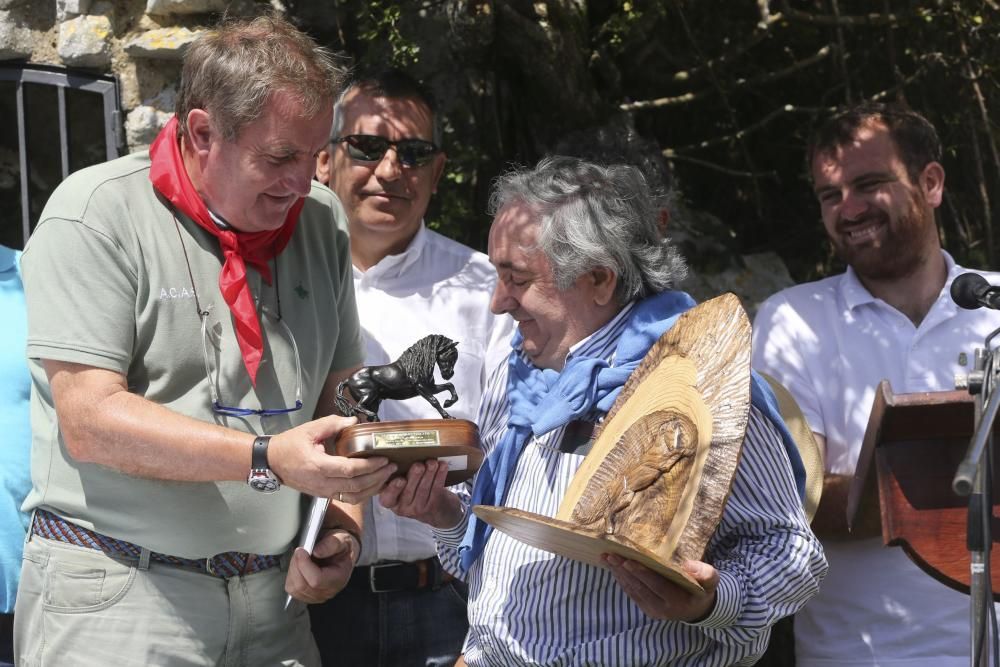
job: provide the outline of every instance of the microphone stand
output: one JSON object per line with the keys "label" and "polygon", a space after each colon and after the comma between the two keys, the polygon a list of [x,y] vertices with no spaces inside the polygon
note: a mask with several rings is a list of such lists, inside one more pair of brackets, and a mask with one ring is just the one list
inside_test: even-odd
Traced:
{"label": "microphone stand", "polygon": [[989,664],[990,639],[997,640],[990,568],[992,508],[992,463],[993,425],[1000,407],[1000,392],[995,392],[994,359],[990,344],[999,329],[986,338],[985,349],[976,349],[974,371],[964,380],[969,392],[975,396],[975,430],[968,449],[953,479],[953,490],[959,495],[968,498],[967,547],[970,553],[970,609],[972,666]]}

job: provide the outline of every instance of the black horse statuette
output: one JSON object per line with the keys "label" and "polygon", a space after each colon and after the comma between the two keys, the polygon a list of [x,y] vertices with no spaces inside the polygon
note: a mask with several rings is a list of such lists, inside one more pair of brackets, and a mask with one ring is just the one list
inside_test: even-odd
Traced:
{"label": "black horse statuette", "polygon": [[[345,416],[363,415],[370,421],[379,421],[377,414],[381,401],[386,399],[401,400],[422,396],[446,419],[453,418],[444,410],[459,399],[452,383],[435,384],[434,367],[436,363],[445,381],[452,377],[458,356],[457,343],[442,335],[432,334],[423,338],[404,351],[394,363],[362,368],[338,385],[336,396],[337,407]],[[443,408],[433,394],[448,390],[451,394]],[[343,395],[345,386],[357,405],[352,405]]]}

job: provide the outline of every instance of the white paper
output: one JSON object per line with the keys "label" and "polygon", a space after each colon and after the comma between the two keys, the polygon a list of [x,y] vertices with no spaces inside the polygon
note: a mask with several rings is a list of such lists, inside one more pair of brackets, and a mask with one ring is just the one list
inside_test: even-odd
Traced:
{"label": "white paper", "polygon": [[[307,553],[312,554],[317,538],[321,528],[330,502],[329,498],[318,498],[314,497],[312,501],[307,519],[301,533],[299,547],[305,549]],[[293,599],[291,595],[286,598],[285,609],[287,610]]]}
{"label": "white paper", "polygon": [[468,455],[457,455],[455,456],[438,457],[437,461],[446,462],[449,471],[465,471],[468,467]]}

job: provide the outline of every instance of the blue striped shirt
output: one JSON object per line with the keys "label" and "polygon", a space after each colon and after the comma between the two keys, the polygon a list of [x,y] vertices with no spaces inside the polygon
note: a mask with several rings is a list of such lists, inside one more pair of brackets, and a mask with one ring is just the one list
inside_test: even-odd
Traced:
{"label": "blue striped shirt", "polygon": [[[497,530],[492,533],[483,553],[468,572],[470,629],[464,655],[469,666],[526,664],[552,666],[724,665],[752,664],[765,650],[773,622],[798,610],[816,591],[827,567],[822,549],[804,517],[780,434],[763,415],[753,408],[737,472],[720,525],[710,541],[706,560],[720,572],[716,606],[707,619],[693,624],[649,618],[622,590],[609,570],[572,561],[526,545]],[[584,456],[559,451],[564,426],[528,442],[520,458],[504,505],[553,517]],[[505,433],[509,406],[506,398],[507,364],[494,371],[482,399],[478,422],[487,455]],[[614,319],[571,350],[570,354],[610,359],[627,320],[628,306]],[[462,523],[449,530],[435,530],[440,558],[448,571],[460,573],[458,551],[467,523],[470,486],[458,491],[466,513]]]}

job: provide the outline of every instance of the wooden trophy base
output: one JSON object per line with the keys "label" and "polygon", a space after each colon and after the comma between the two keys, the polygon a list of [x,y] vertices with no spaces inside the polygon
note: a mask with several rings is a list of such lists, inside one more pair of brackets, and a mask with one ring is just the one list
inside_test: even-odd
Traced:
{"label": "wooden trophy base", "polygon": [[336,455],[365,458],[383,456],[398,466],[397,475],[405,476],[413,463],[431,460],[443,461],[449,466],[445,485],[453,485],[465,481],[473,476],[482,463],[484,456],[480,446],[478,427],[471,421],[460,419],[430,419],[364,423],[345,428],[338,436],[335,443]]}
{"label": "wooden trophy base", "polygon": [[609,567],[601,559],[602,554],[613,553],[627,559],[636,561],[670,580],[691,593],[703,593],[704,589],[678,565],[663,561],[660,556],[635,543],[627,544],[625,538],[612,534],[605,534],[587,530],[569,522],[513,508],[478,505],[472,509],[476,515],[499,530],[524,543],[569,559],[604,568]]}

